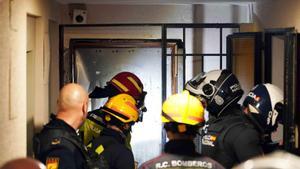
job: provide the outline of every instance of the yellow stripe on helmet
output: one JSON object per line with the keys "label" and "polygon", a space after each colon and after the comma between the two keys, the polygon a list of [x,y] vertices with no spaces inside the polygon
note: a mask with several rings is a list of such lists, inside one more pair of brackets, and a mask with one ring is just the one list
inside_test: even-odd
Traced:
{"label": "yellow stripe on helmet", "polygon": [[137,89],[139,92],[140,93],[142,93],[142,90],[135,80],[131,77],[127,77],[128,79],[129,80],[130,80]]}
{"label": "yellow stripe on helmet", "polygon": [[122,89],[124,92],[128,92],[129,90],[129,89],[117,80],[116,79],[112,79],[112,82]]}

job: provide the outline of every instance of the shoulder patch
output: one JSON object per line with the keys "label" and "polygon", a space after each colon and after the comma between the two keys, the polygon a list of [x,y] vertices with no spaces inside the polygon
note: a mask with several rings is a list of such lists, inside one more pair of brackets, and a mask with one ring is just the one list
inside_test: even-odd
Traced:
{"label": "shoulder patch", "polygon": [[59,158],[55,157],[48,157],[46,160],[46,168],[49,169],[58,169],[59,167]]}
{"label": "shoulder patch", "polygon": [[54,138],[51,143],[52,145],[56,145],[61,143],[61,140],[58,138]]}
{"label": "shoulder patch", "polygon": [[99,156],[104,150],[104,149],[103,145],[98,146],[95,150],[95,151]]}

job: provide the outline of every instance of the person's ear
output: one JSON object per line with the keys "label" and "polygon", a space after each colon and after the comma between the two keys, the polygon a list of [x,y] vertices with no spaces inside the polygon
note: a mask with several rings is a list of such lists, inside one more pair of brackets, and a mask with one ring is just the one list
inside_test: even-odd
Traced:
{"label": "person's ear", "polygon": [[169,140],[173,140],[174,138],[174,133],[170,131],[166,131],[167,137]]}
{"label": "person's ear", "polygon": [[127,130],[131,127],[130,126],[128,123],[125,123],[122,127],[122,129]]}
{"label": "person's ear", "polygon": [[88,101],[87,101],[83,103],[82,110],[84,117],[88,116],[87,115],[88,105]]}

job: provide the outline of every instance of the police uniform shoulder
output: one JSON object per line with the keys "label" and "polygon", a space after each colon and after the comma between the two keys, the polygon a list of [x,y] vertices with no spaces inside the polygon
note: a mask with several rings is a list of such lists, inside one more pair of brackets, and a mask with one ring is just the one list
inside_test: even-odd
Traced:
{"label": "police uniform shoulder", "polygon": [[51,141],[51,145],[60,145],[62,141],[62,139],[60,138],[52,138]]}
{"label": "police uniform shoulder", "polygon": [[229,140],[233,139],[231,140],[234,140],[244,138],[246,138],[250,136],[255,136],[253,135],[257,136],[259,134],[257,130],[255,130],[255,128],[244,123],[240,123],[242,124],[234,126],[228,130],[226,136],[228,138],[232,138],[230,139]]}
{"label": "police uniform shoulder", "polygon": [[75,142],[75,139],[74,141],[70,141],[70,140],[64,137],[60,136],[56,137],[51,138],[50,142],[50,146],[54,147],[58,147],[62,148],[67,149],[70,151],[75,151],[73,150],[77,149],[73,142]]}
{"label": "police uniform shoulder", "polygon": [[234,139],[235,140],[249,140],[259,138],[259,134],[258,131],[253,128],[243,126],[245,127],[241,128],[234,128],[229,134],[228,132],[228,136]]}
{"label": "police uniform shoulder", "polygon": [[51,137],[50,144],[52,146],[59,146],[68,147],[73,145],[68,141],[65,139],[61,137],[53,137],[52,139]]}

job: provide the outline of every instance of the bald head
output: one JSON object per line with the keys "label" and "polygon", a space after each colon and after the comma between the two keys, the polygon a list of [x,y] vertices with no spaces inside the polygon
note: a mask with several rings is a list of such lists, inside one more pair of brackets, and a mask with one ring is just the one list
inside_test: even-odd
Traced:
{"label": "bald head", "polygon": [[36,160],[29,158],[18,158],[20,159],[16,159],[8,162],[3,165],[0,169],[46,169],[46,167],[40,162]]}
{"label": "bald head", "polygon": [[86,103],[88,99],[88,95],[86,91],[79,85],[74,83],[70,83],[66,85],[61,89],[58,100],[58,107],[59,111],[66,111],[81,108],[82,105]]}
{"label": "bald head", "polygon": [[63,120],[75,129],[77,129],[82,123],[85,119],[87,115],[88,101],[88,96],[87,91],[80,86],[80,85],[73,83],[69,83],[62,88],[59,95],[58,102],[58,107],[57,118]]}

